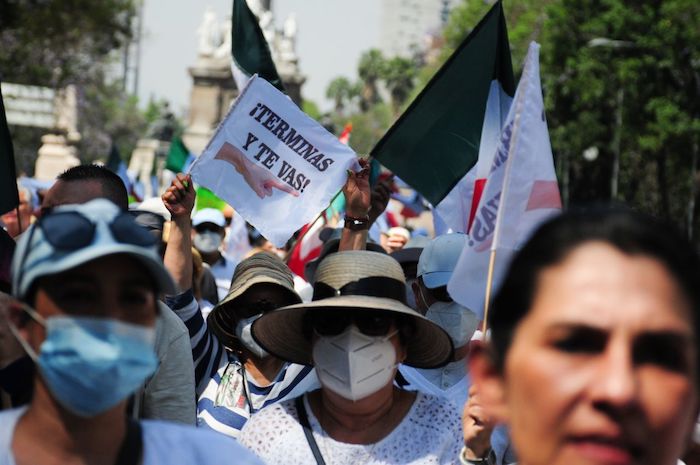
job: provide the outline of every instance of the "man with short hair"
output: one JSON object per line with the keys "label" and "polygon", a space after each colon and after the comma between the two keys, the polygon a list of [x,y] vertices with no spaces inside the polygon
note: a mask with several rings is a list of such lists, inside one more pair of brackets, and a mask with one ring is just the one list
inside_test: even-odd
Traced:
{"label": "man with short hair", "polygon": [[[156,372],[147,382],[135,399],[134,409],[140,418],[168,420],[189,424],[195,424],[195,412],[194,371],[187,329],[180,319],[163,303],[159,301],[160,313],[156,327],[156,338],[155,347],[159,361],[159,366]],[[126,212],[128,208],[128,194],[121,178],[106,167],[92,164],[76,166],[59,175],[53,186],[47,191],[42,204],[42,212],[46,212],[57,206],[67,204],[82,204],[97,198],[106,198]]]}
{"label": "man with short hair", "polygon": [[45,194],[41,208],[43,213],[55,206],[67,204],[82,204],[96,198],[106,198],[123,210],[128,210],[128,194],[121,178],[104,166],[91,164],[76,166],[67,170],[59,175],[55,183]]}

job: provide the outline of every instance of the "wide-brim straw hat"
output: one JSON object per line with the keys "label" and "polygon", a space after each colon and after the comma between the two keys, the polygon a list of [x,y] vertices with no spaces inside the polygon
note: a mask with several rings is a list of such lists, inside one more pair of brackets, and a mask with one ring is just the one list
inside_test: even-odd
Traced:
{"label": "wide-brim straw hat", "polygon": [[230,346],[236,338],[234,333],[237,320],[235,313],[237,303],[244,294],[255,285],[264,284],[271,284],[277,286],[276,290],[284,295],[287,300],[287,304],[294,304],[302,301],[294,288],[293,275],[285,263],[277,256],[269,252],[260,252],[240,262],[234,272],[229,292],[212,310],[208,316],[207,323],[217,337],[226,345]]}
{"label": "wide-brim straw hat", "polygon": [[314,286],[314,301],[283,307],[265,314],[254,322],[252,329],[254,339],[270,353],[282,359],[301,364],[312,365],[312,341],[304,333],[304,315],[309,311],[339,312],[376,311],[391,312],[411,318],[416,330],[406,342],[407,355],[404,364],[420,368],[431,368],[444,365],[451,359],[453,351],[452,341],[444,330],[405,304],[405,278],[400,265],[388,255],[369,251],[344,251],[330,255],[319,265]]}
{"label": "wide-brim straw hat", "polygon": [[[338,252],[340,244],[340,238],[332,238],[325,242],[318,257],[317,258],[306,263],[304,271],[304,277],[309,284],[313,284],[315,280],[315,275],[319,265],[328,255]],[[381,245],[370,241],[366,243],[365,249],[371,251],[386,254],[386,252]]]}

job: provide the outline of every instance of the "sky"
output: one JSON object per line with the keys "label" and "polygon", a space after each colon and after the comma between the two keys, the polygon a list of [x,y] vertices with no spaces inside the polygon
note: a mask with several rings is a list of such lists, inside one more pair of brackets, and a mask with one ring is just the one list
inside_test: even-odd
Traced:
{"label": "sky", "polygon": [[[297,42],[296,46],[300,69],[307,79],[302,89],[303,97],[314,101],[325,111],[330,110],[332,106],[331,102],[325,99],[325,90],[331,79],[342,75],[354,80],[356,76],[357,63],[362,52],[379,44],[381,15],[381,2],[374,0],[354,0],[350,2],[339,0],[273,0],[272,10],[279,29],[289,13],[295,13],[298,27]],[[192,81],[186,69],[195,64],[197,51],[197,30],[202,20],[205,10],[209,5],[217,14],[221,22],[231,12],[231,0],[144,0],[143,25],[138,93],[142,106],[151,98],[168,100],[175,113],[182,116],[188,104]]]}

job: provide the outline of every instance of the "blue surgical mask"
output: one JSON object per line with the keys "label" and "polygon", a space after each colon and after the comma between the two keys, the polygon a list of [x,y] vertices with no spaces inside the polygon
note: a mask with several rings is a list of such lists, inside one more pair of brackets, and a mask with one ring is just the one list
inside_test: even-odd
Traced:
{"label": "blue surgical mask", "polygon": [[46,338],[40,348],[38,356],[12,327],[14,333],[29,355],[37,364],[42,377],[54,398],[69,411],[82,417],[91,417],[106,411],[115,406],[137,390],[149,376],[154,373],[158,365],[158,360],[154,351],[155,329],[122,322],[114,319],[71,316],[54,316],[45,320],[31,310],[32,317],[46,327]]}

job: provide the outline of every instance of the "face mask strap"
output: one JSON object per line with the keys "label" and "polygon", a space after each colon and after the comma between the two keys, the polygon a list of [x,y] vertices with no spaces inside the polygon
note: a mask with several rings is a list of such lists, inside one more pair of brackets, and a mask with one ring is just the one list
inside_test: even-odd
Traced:
{"label": "face mask strap", "polygon": [[[10,331],[24,350],[35,363],[38,361],[38,355],[25,339],[21,335],[17,327],[12,322],[8,321],[8,326]],[[46,320],[33,309],[26,305],[20,303],[22,309],[35,321],[45,327],[46,325]]]}

